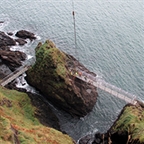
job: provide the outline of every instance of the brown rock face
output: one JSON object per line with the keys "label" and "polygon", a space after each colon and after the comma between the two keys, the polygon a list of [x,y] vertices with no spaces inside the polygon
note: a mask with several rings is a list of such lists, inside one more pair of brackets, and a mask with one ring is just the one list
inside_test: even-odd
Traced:
{"label": "brown rock face", "polygon": [[27,76],[26,78],[29,84],[33,86],[39,90],[44,96],[56,106],[66,111],[71,114],[71,115],[80,117],[84,116],[91,111],[96,102],[97,97],[97,93],[96,89],[93,85],[86,83],[70,74],[69,68],[74,68],[76,67],[92,75],[94,75],[74,58],[72,56],[68,55],[56,48],[56,46],[50,41],[46,41],[43,45],[39,44],[36,49],[36,62],[32,68],[27,72]]}
{"label": "brown rock face", "polygon": [[31,40],[32,40],[36,39],[35,35],[32,33],[28,31],[24,30],[21,30],[17,32],[16,35],[17,37],[25,39],[28,38]]}
{"label": "brown rock face", "polygon": [[12,46],[16,45],[16,44],[15,40],[14,40],[8,36],[3,32],[0,32],[0,47],[5,46]]}
{"label": "brown rock face", "polygon": [[12,71],[16,69],[17,68],[22,65],[21,61],[25,60],[26,56],[26,54],[22,52],[18,51],[12,51],[0,50],[0,57],[2,60],[2,62],[6,64]]}

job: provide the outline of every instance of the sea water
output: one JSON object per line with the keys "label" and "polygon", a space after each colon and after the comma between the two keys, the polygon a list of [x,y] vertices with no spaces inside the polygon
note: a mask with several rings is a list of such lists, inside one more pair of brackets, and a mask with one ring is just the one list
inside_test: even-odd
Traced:
{"label": "sea water", "polygon": [[[35,42],[29,42],[26,46],[20,47],[14,47],[14,49],[19,49],[24,52],[30,57],[34,57],[35,53],[34,50],[39,41],[43,42],[48,39],[51,39],[56,44],[58,48],[75,57],[90,70],[96,73],[102,79],[122,89],[138,96],[138,98],[144,100],[144,10],[143,12],[144,4],[144,0],[88,0],[72,0],[52,0],[0,0],[0,30],[6,32],[15,32],[22,29],[28,30],[34,33],[39,37]],[[103,91],[98,90],[98,100],[91,113],[80,119],[73,118],[67,114],[56,109],[55,110],[60,120],[61,128],[76,140],[87,134],[95,133],[96,131],[105,132],[112,124],[123,107],[126,103]],[[74,39],[74,23],[72,13],[72,11],[75,11],[76,34],[76,46]]]}

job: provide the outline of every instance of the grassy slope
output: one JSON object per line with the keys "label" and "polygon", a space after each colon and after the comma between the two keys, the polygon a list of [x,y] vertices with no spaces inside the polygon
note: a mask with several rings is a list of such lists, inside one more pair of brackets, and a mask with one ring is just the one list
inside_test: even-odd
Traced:
{"label": "grassy slope", "polygon": [[40,124],[39,122],[34,116],[35,108],[31,104],[29,97],[24,93],[18,92],[14,90],[10,90],[0,87],[0,143],[5,144],[11,144],[18,139],[18,141],[22,144],[73,144],[73,142],[71,138],[67,135],[65,135],[55,129],[46,127]]}
{"label": "grassy slope", "polygon": [[140,106],[137,107],[133,106],[128,106],[126,107],[125,107],[123,112],[122,114],[112,129],[113,131],[118,132],[118,131],[121,132],[128,132],[129,136],[129,140],[134,141],[134,140],[138,140],[140,143],[144,143],[144,109]]}

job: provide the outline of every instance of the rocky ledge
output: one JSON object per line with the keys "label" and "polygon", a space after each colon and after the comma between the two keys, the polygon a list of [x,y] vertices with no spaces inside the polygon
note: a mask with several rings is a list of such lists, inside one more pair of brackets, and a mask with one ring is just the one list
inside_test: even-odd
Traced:
{"label": "rocky ledge", "polygon": [[86,136],[79,141],[79,144],[85,144],[91,141],[92,144],[144,144],[144,104],[140,102],[138,102],[138,104],[136,106],[129,104],[124,107],[120,114],[118,118],[112,126],[107,132],[108,133],[96,133],[94,139],[91,139],[91,137]]}
{"label": "rocky ledge", "polygon": [[74,69],[77,68],[90,74],[91,75],[95,76],[95,74],[91,72],[87,69],[81,64],[73,57],[72,56],[65,53],[58,49],[54,44],[54,43],[49,40],[47,40],[44,44],[40,43],[38,45],[36,48],[36,61],[34,65],[27,71],[27,74],[26,79],[29,84],[33,86],[37,89],[51,102],[56,106],[66,111],[72,115],[75,116],[82,117],[84,116],[91,111],[96,102],[97,98],[97,93],[96,89],[93,85],[86,83],[72,75],[71,76],[70,69]]}

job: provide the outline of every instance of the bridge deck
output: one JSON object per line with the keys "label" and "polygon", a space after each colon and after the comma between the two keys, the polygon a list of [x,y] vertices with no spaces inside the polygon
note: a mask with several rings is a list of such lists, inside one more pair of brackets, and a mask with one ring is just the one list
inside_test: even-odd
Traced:
{"label": "bridge deck", "polygon": [[[132,95],[130,99],[128,96],[127,96],[125,91],[124,90],[120,90],[125,94],[123,94],[119,92],[118,92],[112,88],[114,86],[112,85],[107,85],[110,87],[108,87],[104,85],[106,82],[105,83],[97,81],[95,81],[87,77],[76,75],[76,77],[86,82],[87,83],[89,83],[93,85],[98,88],[100,88],[100,89],[105,91],[123,100],[127,102],[128,103],[132,103],[130,104],[136,105],[137,103],[137,102],[133,97],[132,99]],[[119,89],[118,87],[117,89]]]}
{"label": "bridge deck", "polygon": [[25,72],[27,71],[29,66],[25,66],[27,65],[23,66],[18,69],[12,73],[10,74],[0,81],[0,85],[3,86],[7,85],[9,83]]}

